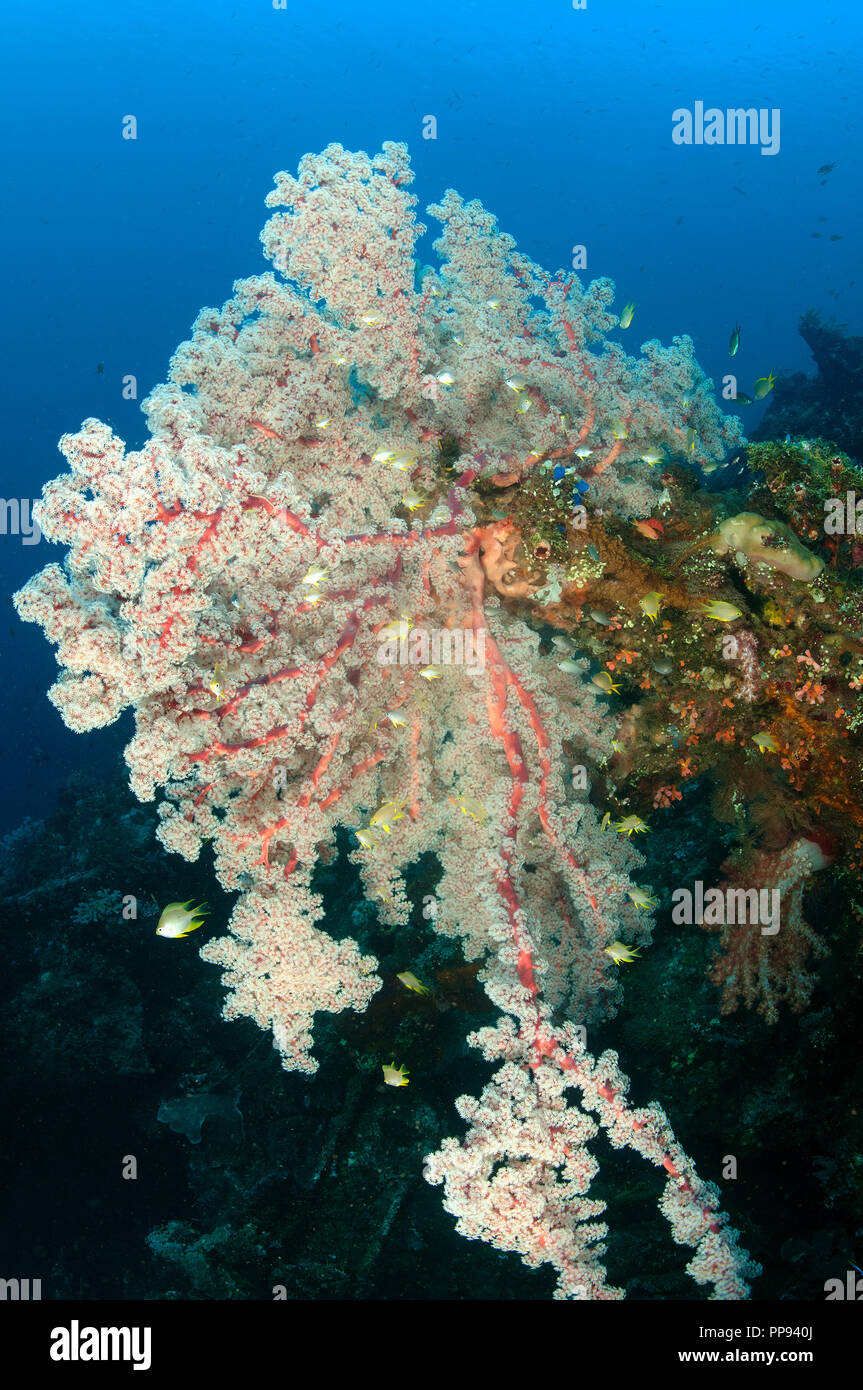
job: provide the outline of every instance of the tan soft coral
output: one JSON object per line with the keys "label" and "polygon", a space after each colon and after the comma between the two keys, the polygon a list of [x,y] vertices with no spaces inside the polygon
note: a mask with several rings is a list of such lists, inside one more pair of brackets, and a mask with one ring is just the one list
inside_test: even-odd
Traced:
{"label": "tan soft coral", "polygon": [[816,579],[825,566],[820,558],[806,548],[788,526],[777,520],[769,520],[753,512],[742,512],[725,520],[709,539],[710,548],[719,556],[730,552],[784,574],[795,580],[808,582]]}

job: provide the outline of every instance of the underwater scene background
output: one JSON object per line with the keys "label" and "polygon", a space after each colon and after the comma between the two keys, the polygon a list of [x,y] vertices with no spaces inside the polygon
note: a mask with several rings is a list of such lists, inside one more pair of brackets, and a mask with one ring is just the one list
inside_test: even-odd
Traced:
{"label": "underwater scene background", "polygon": [[669,4],[326,4],[313,7],[85,3],[41,23],[25,13],[7,19],[6,447],[2,453],[5,755],[0,850],[3,974],[4,1279],[40,1280],[43,1299],[241,1300],[728,1299],[815,1301],[838,1297],[861,1253],[858,1027],[863,969],[863,339],[861,335],[859,9],[847,3],[710,9]]}

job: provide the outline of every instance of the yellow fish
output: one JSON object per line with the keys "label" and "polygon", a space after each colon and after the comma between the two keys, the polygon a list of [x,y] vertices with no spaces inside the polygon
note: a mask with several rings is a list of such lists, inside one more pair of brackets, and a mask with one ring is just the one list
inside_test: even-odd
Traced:
{"label": "yellow fish", "polygon": [[757,379],[754,385],[753,394],[755,400],[761,400],[772,390],[775,384],[775,378],[771,372],[768,376]]}
{"label": "yellow fish", "polygon": [[654,907],[658,904],[658,899],[652,896],[642,889],[638,888],[628,891],[627,895],[637,908],[648,910]]}
{"label": "yellow fish", "polygon": [[449,801],[460,809],[464,815],[468,816],[476,821],[480,822],[485,820],[487,814],[484,807],[476,798],[461,796],[459,797],[450,797]]}
{"label": "yellow fish", "polygon": [[408,615],[403,613],[400,618],[383,626],[377,633],[378,638],[387,641],[401,642],[406,640],[412,626],[412,622]]}
{"label": "yellow fish", "polygon": [[397,974],[396,977],[406,988],[421,995],[430,995],[430,989],[426,986],[410,971],[405,971]]}
{"label": "yellow fish", "polygon": [[769,733],[763,731],[752,736],[752,740],[758,747],[762,755],[766,752],[777,753],[780,751],[779,746],[775,738]]}
{"label": "yellow fish", "polygon": [[382,830],[387,834],[391,834],[393,825],[405,816],[402,809],[403,803],[391,802],[382,803],[370,819],[370,827],[377,830]]}
{"label": "yellow fish", "polygon": [[634,833],[644,833],[648,831],[649,827],[641,818],[636,815],[630,815],[618,822],[614,828],[620,833],[625,833],[629,838]]}
{"label": "yellow fish", "polygon": [[635,302],[630,302],[625,305],[621,315],[619,325],[621,329],[627,329],[631,324],[633,319],[636,306]]}
{"label": "yellow fish", "polygon": [[398,1087],[405,1086],[409,1084],[408,1078],[409,1074],[407,1070],[404,1066],[396,1067],[394,1060],[388,1065],[382,1063],[382,1070],[385,1084]]}
{"label": "yellow fish", "polygon": [[640,948],[631,948],[619,941],[615,941],[608,947],[603,949],[609,954],[614,962],[618,964],[623,963],[630,963],[634,961],[638,958],[640,952]]}
{"label": "yellow fish", "polygon": [[394,728],[400,728],[407,727],[407,719],[400,713],[396,711],[388,711],[379,715],[377,719],[372,723],[371,727],[374,731],[378,728],[378,724],[384,720],[388,720]]}
{"label": "yellow fish", "polygon": [[386,461],[394,470],[405,472],[416,465],[417,461],[416,457],[405,451],[392,454]]}
{"label": "yellow fish", "polygon": [[618,693],[621,687],[614,683],[610,675],[607,671],[601,671],[591,676],[591,680],[603,693],[608,694],[612,692]]}
{"label": "yellow fish", "polygon": [[207,912],[207,903],[191,908],[192,899],[185,902],[173,902],[167,905],[160,917],[156,930],[156,934],[172,939],[182,938],[200,927]]}
{"label": "yellow fish", "polygon": [[405,494],[402,500],[407,509],[412,512],[425,507],[428,500],[427,495],[417,490],[412,490]]}
{"label": "yellow fish", "polygon": [[663,594],[657,591],[650,591],[643,596],[639,601],[639,607],[645,616],[655,623],[660,611]]}
{"label": "yellow fish", "polygon": [[222,678],[224,673],[224,666],[220,663],[216,663],[213,670],[211,679],[208,684],[207,688],[221,701],[224,695],[224,686]]}
{"label": "yellow fish", "polygon": [[702,608],[703,616],[722,622],[730,622],[742,616],[742,610],[729,603],[717,600],[713,600],[704,604]]}

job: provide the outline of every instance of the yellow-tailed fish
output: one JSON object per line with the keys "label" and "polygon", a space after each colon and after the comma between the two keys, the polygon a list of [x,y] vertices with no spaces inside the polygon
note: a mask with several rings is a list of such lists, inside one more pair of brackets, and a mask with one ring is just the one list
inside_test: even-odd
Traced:
{"label": "yellow-tailed fish", "polygon": [[636,306],[635,302],[628,302],[624,307],[620,317],[619,325],[621,329],[627,329],[631,324],[633,319]]}
{"label": "yellow-tailed fish", "polygon": [[430,989],[426,986],[410,971],[404,971],[397,974],[396,977],[406,988],[420,995],[426,995],[430,994]]}
{"label": "yellow-tailed fish", "polygon": [[755,381],[753,391],[755,401],[763,399],[773,388],[775,384],[775,378],[771,372],[768,376],[759,378]]}
{"label": "yellow-tailed fish", "polygon": [[378,638],[383,640],[400,642],[406,640],[413,624],[408,615],[403,613],[400,618],[383,626],[377,633]]}
{"label": "yellow-tailed fish", "polygon": [[407,1070],[404,1066],[396,1067],[394,1060],[388,1065],[382,1063],[382,1071],[385,1084],[398,1087],[403,1086],[407,1086],[409,1082],[408,1078],[409,1074]]}
{"label": "yellow-tailed fish", "polygon": [[185,902],[173,902],[167,905],[161,914],[156,930],[156,934],[171,939],[178,939],[187,935],[201,926],[208,909],[206,902],[196,907],[191,907],[192,899]]}
{"label": "yellow-tailed fish", "polygon": [[614,828],[620,833],[625,833],[629,838],[634,833],[646,833],[649,829],[648,825],[637,815],[629,815],[616,824]]}
{"label": "yellow-tailed fish", "polygon": [[416,490],[412,490],[405,494],[402,500],[407,509],[412,512],[423,508],[427,505],[428,499],[426,494]]}
{"label": "yellow-tailed fish", "polygon": [[402,451],[393,454],[387,461],[390,467],[394,468],[395,470],[405,472],[416,465],[417,461],[416,457],[407,451]]}
{"label": "yellow-tailed fish", "polygon": [[393,825],[399,820],[404,818],[403,803],[391,801],[382,804],[371,817],[369,823],[371,828],[391,835]]}
{"label": "yellow-tailed fish", "polygon": [[639,601],[639,607],[644,615],[648,617],[652,622],[656,621],[661,608],[662,593],[657,591],[650,591],[644,595]]}
{"label": "yellow-tailed fish", "polygon": [[464,815],[468,816],[476,821],[484,821],[487,814],[484,807],[480,801],[475,798],[466,796],[460,796],[458,797],[450,797],[449,801],[460,809]]}
{"label": "yellow-tailed fish", "polygon": [[607,671],[601,671],[591,676],[592,683],[598,687],[603,693],[608,694],[613,692],[618,693],[621,687],[614,683],[610,675]]}
{"label": "yellow-tailed fish", "polygon": [[305,585],[316,587],[327,575],[329,567],[324,565],[312,565],[300,582]]}
{"label": "yellow-tailed fish", "polygon": [[213,670],[212,675],[207,687],[216,697],[220,702],[224,695],[224,687],[223,680],[224,668],[222,663],[216,663]]}
{"label": "yellow-tailed fish", "polygon": [[615,941],[608,947],[604,948],[605,953],[609,954],[614,962],[618,964],[625,963],[630,963],[638,959],[640,948],[631,948],[619,941]]}
{"label": "yellow-tailed fish", "polygon": [[763,755],[765,752],[776,753],[780,751],[779,746],[775,738],[767,732],[762,731],[752,736],[752,740]]}
{"label": "yellow-tailed fish", "polygon": [[643,889],[638,888],[627,891],[627,895],[636,907],[645,910],[649,910],[658,905],[658,899],[652,896]]}
{"label": "yellow-tailed fish", "polygon": [[642,460],[652,466],[665,461],[665,456],[664,451],[660,446],[655,446],[645,451],[641,456]]}
{"label": "yellow-tailed fish", "polygon": [[702,608],[703,616],[722,622],[730,622],[742,616],[742,610],[727,602],[718,600],[714,600],[704,604]]}
{"label": "yellow-tailed fish", "polygon": [[444,672],[442,668],[431,665],[419,669],[418,675],[424,679],[430,681],[442,678]]}

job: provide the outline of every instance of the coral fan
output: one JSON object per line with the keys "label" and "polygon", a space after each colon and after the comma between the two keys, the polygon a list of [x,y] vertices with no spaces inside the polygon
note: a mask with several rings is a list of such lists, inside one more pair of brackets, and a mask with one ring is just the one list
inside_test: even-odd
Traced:
{"label": "coral fan", "polygon": [[608,1006],[616,980],[609,944],[646,939],[649,928],[629,897],[639,856],[624,837],[603,830],[571,763],[592,771],[611,754],[612,730],[585,661],[551,662],[514,599],[548,612],[584,579],[583,506],[572,499],[544,516],[529,553],[508,513],[495,520],[474,484],[520,488],[551,463],[550,508],[558,467],[575,487],[577,466],[604,526],[659,506],[664,485],[641,459],[649,449],[716,460],[740,439],[738,422],[721,417],[687,338],[645,344],[637,361],[611,342],[613,285],[548,275],[519,252],[482,207],[450,192],[430,211],[442,224],[439,271],[427,270],[415,289],[415,222],[405,147],[389,144],[374,159],[334,146],[278,178],[262,240],[277,272],[239,281],[223,310],[203,310],[163,385],[144,404],[153,437],[134,453],[95,419],[61,442],[72,472],[47,485],[39,517],[44,534],[71,547],[64,566],[50,565],[16,597],[22,617],[42,623],[64,669],[50,696],[72,729],[95,729],[132,706],[137,730],[125,753],[135,794],[149,800],[162,787],[161,841],[190,860],[211,840],[220,882],[239,894],[228,935],[201,953],[224,968],[227,1018],[245,1014],[271,1031],[286,1067],[312,1073],[311,1026],[316,1010],[363,1009],[379,985],[373,958],[318,927],[323,908],[311,875],[342,825],[357,833],[353,856],[385,924],[408,920],[403,869],[430,849],[440,864],[436,930],[460,938],[501,1017],[470,1040],[500,1066],[479,1099],[458,1102],[470,1129],[426,1160],[463,1232],[557,1270],[561,1296],[613,1298],[601,1264],[601,1204],[585,1197],[596,1164],[586,1147],[596,1131],[592,1110],[615,1144],[635,1147],[668,1175],[662,1206],[676,1238],[696,1248],[689,1272],[721,1297],[743,1297],[753,1267],[718,1211],[718,1190],[699,1179],[658,1106],[631,1110],[615,1054],[589,1055],[584,1027]]}

